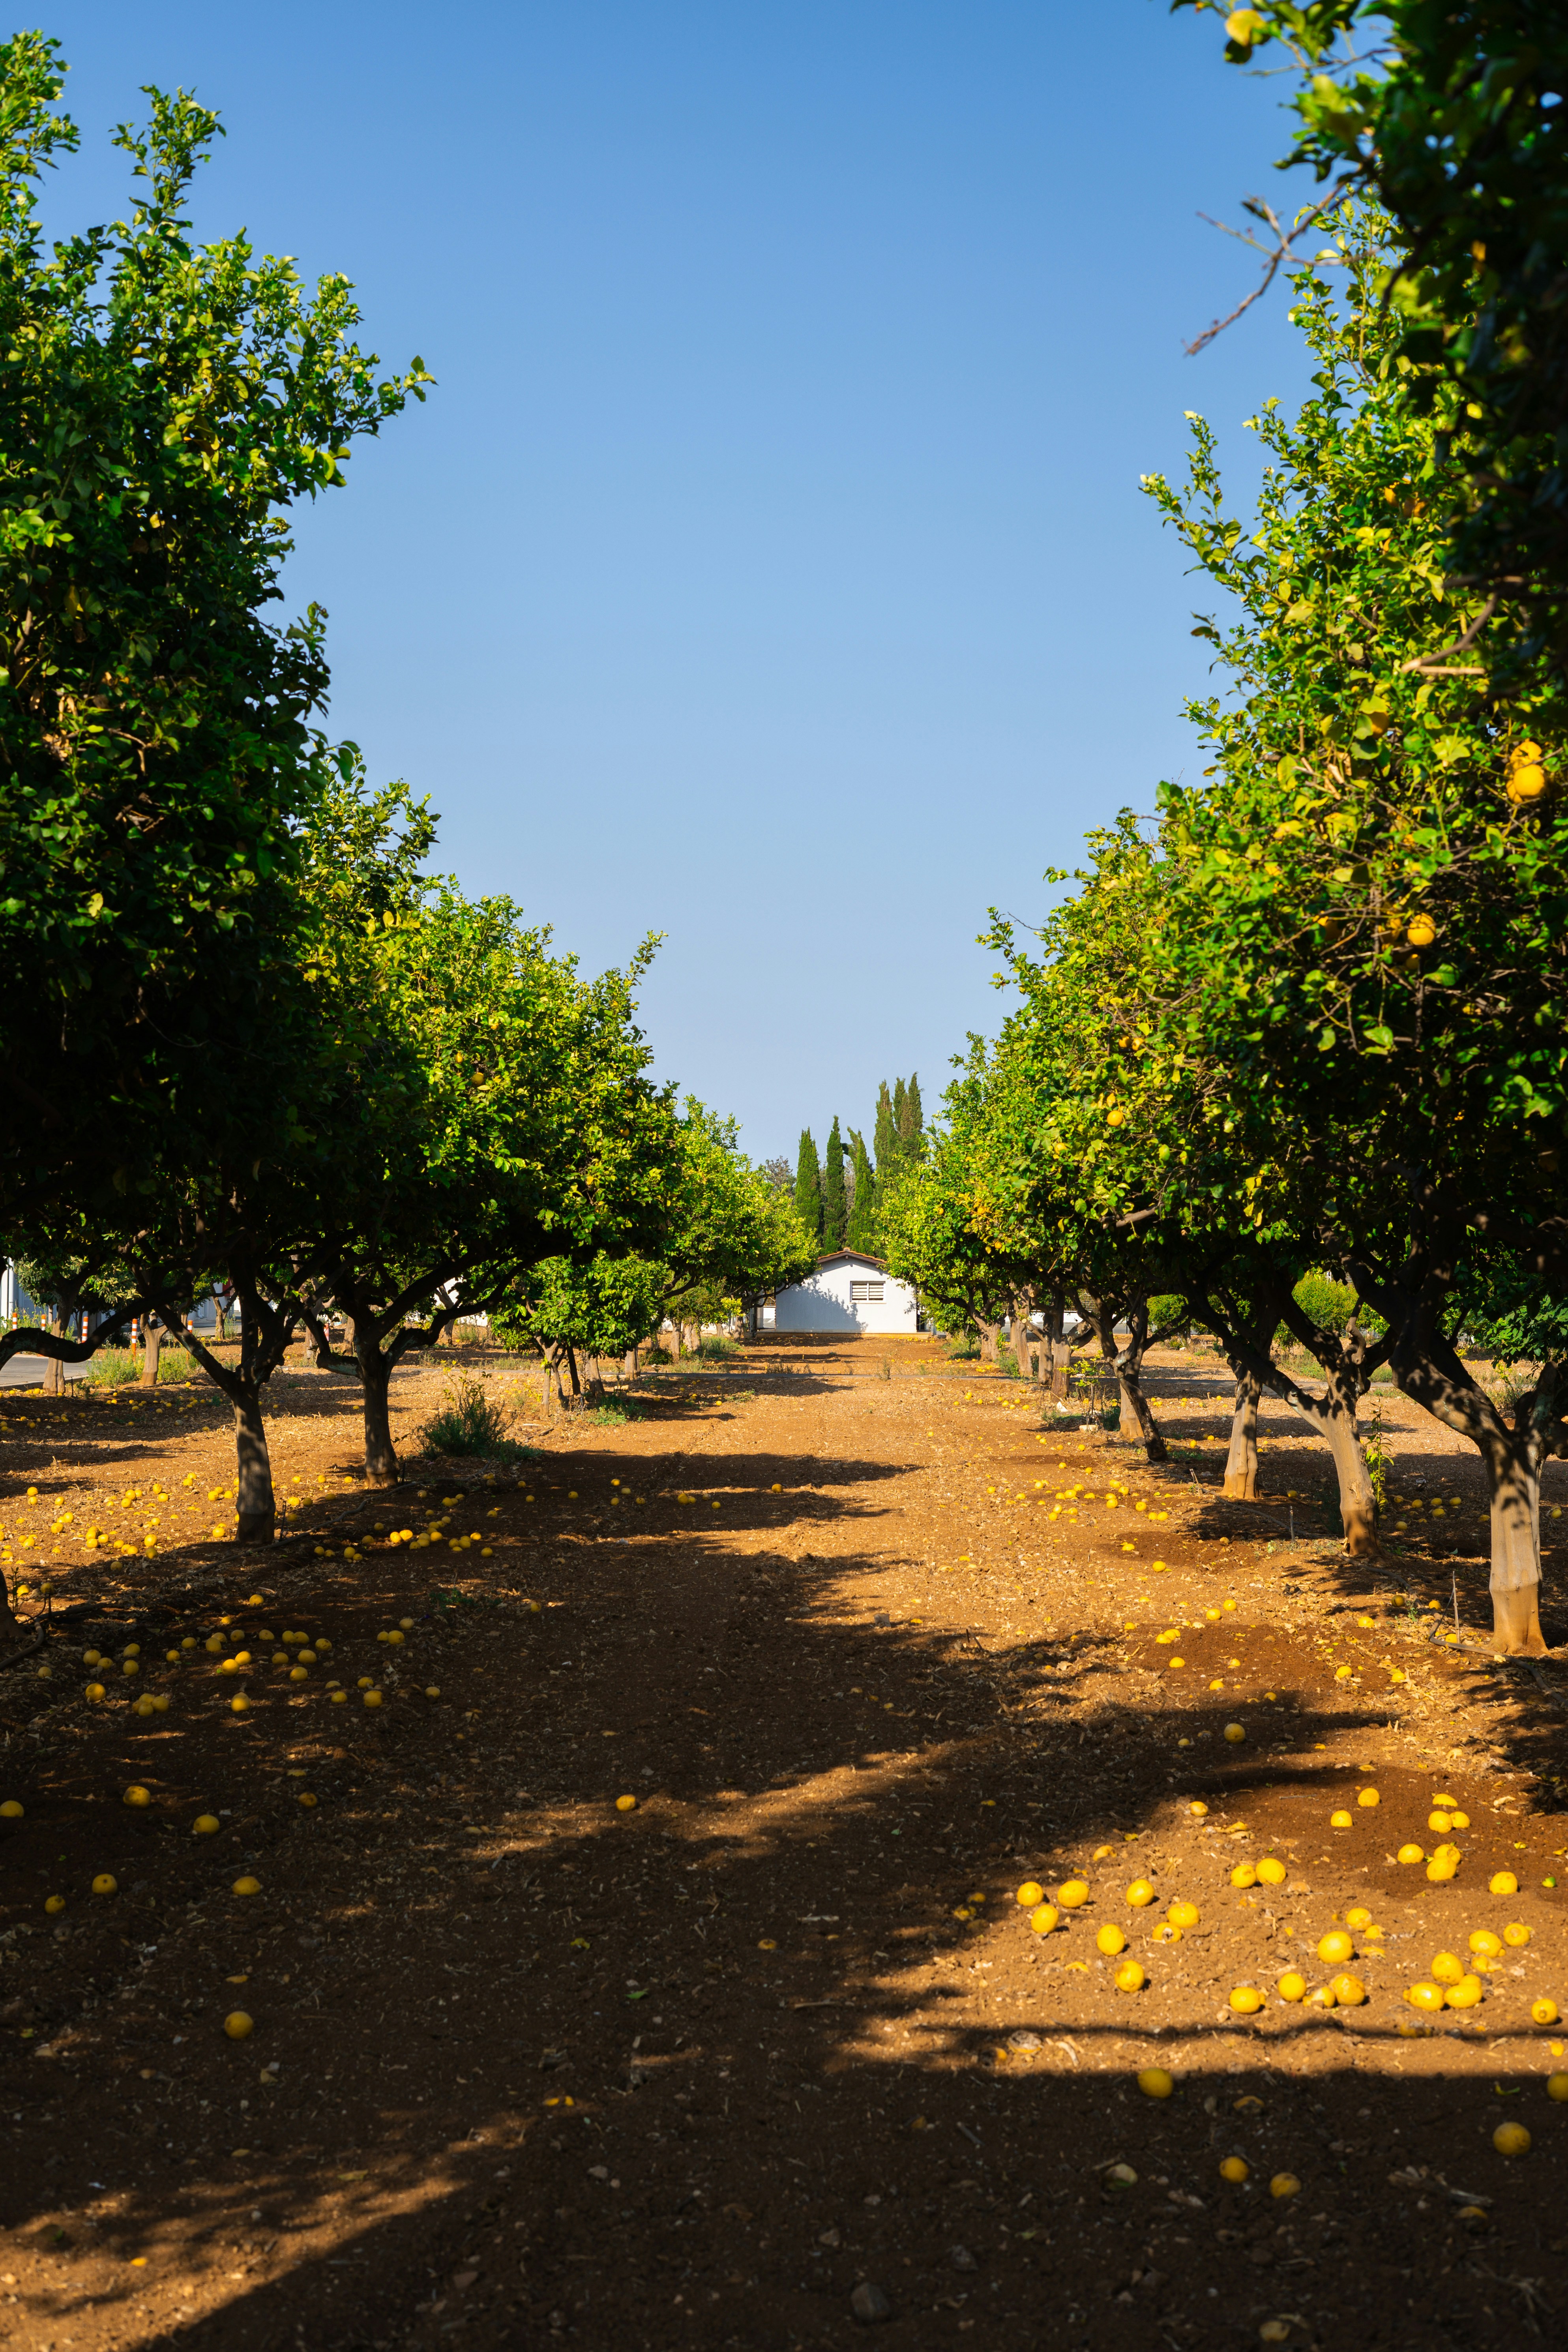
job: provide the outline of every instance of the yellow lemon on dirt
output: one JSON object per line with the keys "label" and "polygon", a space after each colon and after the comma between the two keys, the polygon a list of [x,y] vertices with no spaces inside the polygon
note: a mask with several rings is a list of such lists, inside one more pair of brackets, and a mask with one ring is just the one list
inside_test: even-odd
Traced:
{"label": "yellow lemon on dirt", "polygon": [[1230,1722],[1224,1727],[1224,1738],[1229,1744],[1239,1744],[1245,1741],[1247,1735],[1245,1727],[1240,1722]]}
{"label": "yellow lemon on dirt", "polygon": [[1300,2193],[1301,2185],[1298,2177],[1289,2172],[1281,2172],[1272,2178],[1269,2184],[1270,2193],[1274,2198],[1282,2200],[1290,2198]]}
{"label": "yellow lemon on dirt", "polygon": [[635,1809],[637,1802],[636,1796],[628,1793],[618,1796],[615,1801],[616,1810],[625,1812]]}
{"label": "yellow lemon on dirt", "polygon": [[1470,1818],[1464,1811],[1450,1809],[1450,1826],[1455,1829],[1461,1830],[1468,1829],[1470,1825]]}
{"label": "yellow lemon on dirt", "polygon": [[1113,1981],[1117,1989],[1124,1992],[1136,1992],[1143,1989],[1146,1979],[1144,1969],[1135,1959],[1127,1958],[1114,1971]]}
{"label": "yellow lemon on dirt", "polygon": [[426,1686],[424,1694],[427,1699],[437,1700],[441,1695],[440,1686]]}
{"label": "yellow lemon on dirt", "polygon": [[1032,1910],[1045,1900],[1044,1888],[1033,1880],[1022,1884],[1016,1891],[1016,1899],[1019,1906]]}
{"label": "yellow lemon on dirt", "polygon": [[1357,1802],[1361,1807],[1373,1808],[1380,1804],[1380,1794],[1375,1787],[1370,1786],[1362,1790],[1358,1793]]}
{"label": "yellow lemon on dirt", "polygon": [[1331,2009],[1337,2006],[1337,1999],[1331,1983],[1326,1983],[1311,1990],[1306,1997],[1306,2005]]}
{"label": "yellow lemon on dirt", "polygon": [[1182,1940],[1183,1931],[1167,1918],[1158,1923],[1152,1933],[1152,1939],[1156,1944],[1168,1945]]}
{"label": "yellow lemon on dirt", "polygon": [[1209,1809],[1205,1801],[1193,1801],[1189,1805],[1189,1813],[1194,1818],[1201,1819],[1206,1817]]}
{"label": "yellow lemon on dirt", "polygon": [[12,1819],[24,1818],[25,1809],[20,1801],[11,1799],[0,1803],[0,1818]]}
{"label": "yellow lemon on dirt", "polygon": [[318,1804],[318,1799],[314,1793],[308,1791],[299,1791],[298,1796],[298,1802],[302,1806],[308,1809],[312,1809]]}
{"label": "yellow lemon on dirt", "polygon": [[1489,1884],[1489,1892],[1494,1895],[1509,1895],[1518,1893],[1517,1878],[1512,1872],[1501,1871],[1493,1874]]}
{"label": "yellow lemon on dirt", "polygon": [[1464,1964],[1455,1954],[1441,1950],[1435,1958],[1431,1970],[1432,1977],[1438,1982],[1447,1984],[1458,1983],[1466,1974]]}
{"label": "yellow lemon on dirt", "polygon": [[1546,2085],[1547,2095],[1556,2103],[1568,2102],[1568,2073],[1555,2073],[1547,2079]]}
{"label": "yellow lemon on dirt", "polygon": [[1451,1851],[1439,1850],[1427,1864],[1426,1874],[1429,1881],[1439,1883],[1450,1882],[1457,1874],[1460,1858]]}
{"label": "yellow lemon on dirt", "polygon": [[1253,1986],[1242,1985],[1233,1989],[1228,1997],[1230,2009],[1240,2014],[1252,2014],[1265,2006],[1265,1996]]}
{"label": "yellow lemon on dirt", "polygon": [[1194,1928],[1199,1925],[1201,1916],[1198,1907],[1189,1900],[1178,1900],[1172,1903],[1168,1908],[1167,1916],[1172,1925],[1184,1930]]}
{"label": "yellow lemon on dirt", "polygon": [[86,1685],[84,1695],[89,1702],[100,1702],[106,1696],[106,1687],[102,1683],[94,1681]]}
{"label": "yellow lemon on dirt", "polygon": [[1145,2096],[1162,2100],[1169,2098],[1173,2094],[1174,2079],[1167,2070],[1157,2067],[1148,2067],[1139,2071],[1136,2079],[1138,2088]]}
{"label": "yellow lemon on dirt", "polygon": [[1222,2159],[1218,2168],[1220,2177],[1226,2181],[1234,2185],[1240,2185],[1248,2179],[1250,2168],[1245,2160],[1238,2156],[1232,2156]]}
{"label": "yellow lemon on dirt", "polygon": [[1352,1973],[1343,1972],[1335,1976],[1331,1982],[1331,1988],[1337,2003],[1342,2006],[1358,2006],[1368,1999],[1364,1982]]}
{"label": "yellow lemon on dirt", "polygon": [[1483,1998],[1484,1989],[1481,1979],[1473,1974],[1465,1974],[1458,1981],[1448,1986],[1446,1998],[1447,2006],[1458,2009],[1473,2007],[1479,2004]]}
{"label": "yellow lemon on dirt", "polygon": [[1531,2003],[1531,2013],[1532,2021],[1541,2026],[1549,2026],[1558,2021],[1558,2007],[1550,1998],[1541,1997]]}
{"label": "yellow lemon on dirt", "polygon": [[1504,1927],[1502,1933],[1503,1942],[1511,1948],[1522,1948],[1531,1941],[1531,1929],[1522,1923],[1511,1923]]}
{"label": "yellow lemon on dirt", "polygon": [[1041,1936],[1047,1935],[1056,1928],[1060,1916],[1056,1906],[1049,1904],[1041,1904],[1030,1913],[1029,1924],[1034,1932]]}
{"label": "yellow lemon on dirt", "polygon": [[231,1711],[237,1715],[250,1710],[251,1701],[244,1692],[236,1695],[230,1703]]}
{"label": "yellow lemon on dirt", "polygon": [[196,1818],[193,1824],[194,1832],[199,1834],[214,1834],[222,1827],[218,1817],[208,1813],[204,1813]]}
{"label": "yellow lemon on dirt", "polygon": [[1266,1856],[1257,1864],[1257,1877],[1259,1883],[1270,1885],[1276,1885],[1283,1884],[1288,1874],[1286,1865],[1276,1857]]}
{"label": "yellow lemon on dirt", "polygon": [[1518,2158],[1528,2153],[1531,2145],[1531,2137],[1528,2129],[1520,2123],[1507,2122],[1498,2126],[1492,2136],[1493,2147],[1505,2158]]}
{"label": "yellow lemon on dirt", "polygon": [[1348,1811],[1339,1810],[1331,1814],[1331,1827],[1338,1829],[1345,1829],[1352,1826],[1352,1816]]}
{"label": "yellow lemon on dirt", "polygon": [[1345,1916],[1347,1927],[1357,1932],[1363,1932],[1372,1926],[1372,1913],[1363,1906],[1357,1906],[1348,1909]]}
{"label": "yellow lemon on dirt", "polygon": [[1296,2002],[1303,2000],[1308,1990],[1307,1980],[1298,1970],[1288,1970],[1278,1979],[1276,1989],[1279,1997],[1286,2001]]}
{"label": "yellow lemon on dirt", "polygon": [[1090,1890],[1087,1883],[1079,1879],[1069,1879],[1061,1885],[1058,1892],[1057,1899],[1061,1907],[1070,1909],[1080,1907],[1089,1901]]}
{"label": "yellow lemon on dirt", "polygon": [[348,1696],[347,1691],[340,1687],[331,1690],[329,1694],[331,1703],[346,1703]]}
{"label": "yellow lemon on dirt", "polygon": [[240,1877],[233,1883],[232,1893],[237,1896],[247,1897],[258,1895],[262,1891],[260,1882],[253,1876],[247,1874]]}
{"label": "yellow lemon on dirt", "polygon": [[363,1704],[368,1708],[378,1708],[383,1703],[383,1693],[378,1689],[373,1688],[363,1693]]}
{"label": "yellow lemon on dirt", "polygon": [[224,2021],[224,2029],[228,2038],[238,2041],[248,2037],[253,2030],[254,2021],[250,2015],[240,2010],[228,2013]]}
{"label": "yellow lemon on dirt", "polygon": [[1353,1954],[1353,1942],[1352,1937],[1343,1930],[1330,1930],[1320,1938],[1317,1948],[1317,1958],[1325,1964],[1332,1966],[1348,1960]]}
{"label": "yellow lemon on dirt", "polygon": [[1435,1811],[1428,1815],[1427,1826],[1429,1830],[1445,1834],[1452,1828],[1453,1824],[1448,1812],[1441,1811]]}
{"label": "yellow lemon on dirt", "polygon": [[1397,1860],[1401,1864],[1411,1865],[1418,1864],[1426,1860],[1425,1850],[1413,1843],[1408,1843],[1398,1848]]}
{"label": "yellow lemon on dirt", "polygon": [[1114,1957],[1125,1949],[1126,1938],[1121,1929],[1114,1925],[1107,1924],[1097,1932],[1096,1940],[1098,1949],[1106,1957]]}
{"label": "yellow lemon on dirt", "polygon": [[66,1899],[63,1895],[54,1895],[46,1899],[44,1906],[47,1914],[55,1915],[64,1910],[66,1906]]}
{"label": "yellow lemon on dirt", "polygon": [[102,1873],[96,1875],[91,1882],[91,1890],[94,1895],[101,1896],[114,1895],[118,1891],[117,1880],[111,1874]]}
{"label": "yellow lemon on dirt", "polygon": [[1133,1907],[1145,1907],[1155,1900],[1155,1889],[1148,1880],[1141,1878],[1130,1884],[1126,1891],[1126,1901]]}
{"label": "yellow lemon on dirt", "polygon": [[1406,940],[1411,946],[1421,949],[1430,946],[1436,936],[1435,925],[1428,917],[1422,915],[1412,919],[1406,929]]}
{"label": "yellow lemon on dirt", "polygon": [[1500,1953],[1502,1947],[1501,1940],[1492,1930],[1482,1928],[1472,1932],[1468,1938],[1468,1948],[1472,1953],[1488,1958],[1495,1958]]}
{"label": "yellow lemon on dirt", "polygon": [[1424,2012],[1436,2012],[1445,2006],[1447,1996],[1442,1985],[1434,1981],[1421,1980],[1408,1987],[1405,1998],[1413,2007]]}
{"label": "yellow lemon on dirt", "polygon": [[151,1792],[142,1784],[132,1784],[125,1790],[123,1801],[126,1804],[134,1808],[144,1808],[152,1802]]}
{"label": "yellow lemon on dirt", "polygon": [[1251,1863],[1243,1863],[1234,1867],[1230,1874],[1230,1883],[1234,1887],[1245,1889],[1253,1886],[1257,1882],[1257,1869]]}

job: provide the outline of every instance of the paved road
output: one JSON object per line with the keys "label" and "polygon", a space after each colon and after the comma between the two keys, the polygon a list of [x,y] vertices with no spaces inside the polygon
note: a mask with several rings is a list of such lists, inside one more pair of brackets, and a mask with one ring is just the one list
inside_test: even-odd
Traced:
{"label": "paved road", "polygon": [[[10,1359],[0,1370],[0,1387],[24,1387],[42,1384],[46,1360],[37,1355],[22,1354]],[[65,1369],[68,1381],[79,1379],[86,1369],[85,1365],[68,1365]]]}

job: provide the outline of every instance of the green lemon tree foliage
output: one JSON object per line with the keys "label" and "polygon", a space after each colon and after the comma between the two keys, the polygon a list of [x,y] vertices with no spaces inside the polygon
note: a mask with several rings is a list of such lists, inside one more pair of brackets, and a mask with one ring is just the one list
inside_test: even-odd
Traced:
{"label": "green lemon tree foliage", "polygon": [[987,1052],[982,1040],[972,1035],[966,1066],[943,1097],[943,1119],[926,1130],[924,1159],[892,1162],[882,1182],[879,1208],[883,1259],[893,1276],[916,1287],[923,1307],[939,1328],[956,1337],[973,1328],[979,1333],[984,1352],[994,1362],[1010,1295],[1008,1272],[973,1223],[970,1149],[984,1119]]}
{"label": "green lemon tree foliage", "polygon": [[[1226,1138],[1237,1163],[1240,1224],[1261,1236],[1281,1223],[1315,1265],[1342,1274],[1388,1326],[1377,1343],[1407,1392],[1478,1444],[1493,1494],[1492,1589],[1498,1637],[1507,1648],[1539,1647],[1537,1484],[1542,1456],[1563,1440],[1552,1364],[1510,1423],[1465,1369],[1454,1342],[1464,1297],[1496,1255],[1522,1255],[1549,1285],[1561,1283],[1562,1148],[1567,1132],[1568,818],[1560,794],[1564,710],[1553,665],[1494,677],[1485,658],[1430,661],[1440,624],[1463,634],[1481,614],[1476,587],[1452,575],[1443,520],[1454,504],[1445,470],[1461,462],[1399,389],[1397,326],[1379,308],[1388,260],[1376,226],[1342,225],[1352,297],[1342,312],[1311,270],[1296,277],[1296,313],[1317,358],[1316,393],[1292,425],[1269,410],[1257,423],[1270,461],[1251,531],[1226,511],[1212,438],[1199,419],[1187,491],[1148,485],[1204,571],[1241,610],[1233,625],[1202,623],[1232,689],[1191,708],[1213,754],[1206,782],[1162,793],[1162,839],[1177,882],[1159,938],[1169,1045],[1189,1065],[1191,1135]],[[1192,1145],[1172,1185],[1189,1185]]]}
{"label": "green lemon tree foliage", "polygon": [[278,893],[294,867],[299,824],[317,797],[325,754],[310,722],[327,683],[320,613],[289,625],[266,619],[289,546],[288,509],[342,479],[349,446],[423,392],[423,367],[385,381],[352,339],[359,319],[345,280],[328,277],[310,294],[289,263],[258,253],[242,237],[196,244],[184,214],[192,179],[219,125],[186,96],[151,91],[148,128],[117,132],[142,193],[128,219],[45,243],[37,210],[39,176],[79,136],[58,105],[63,69],[55,44],[25,33],[0,46],[0,1047],[13,1116],[0,1142],[0,1211],[15,1233],[62,1198],[103,1218],[167,1156],[163,1130],[196,1087],[243,1083],[244,1059],[224,1058],[258,1016],[257,945],[288,918]]}
{"label": "green lemon tree foliage", "polygon": [[[1391,314],[1399,323],[1396,362],[1412,401],[1457,435],[1453,494],[1463,569],[1479,572],[1516,619],[1523,654],[1544,646],[1559,666],[1568,646],[1568,320],[1561,293],[1568,244],[1568,16],[1551,0],[1261,0],[1223,15],[1231,62],[1300,68],[1292,102],[1300,122],[1292,159],[1313,172],[1321,203],[1348,189],[1375,196],[1397,224],[1403,244],[1384,281]],[[1215,5],[1215,0],[1175,0],[1175,5]]]}

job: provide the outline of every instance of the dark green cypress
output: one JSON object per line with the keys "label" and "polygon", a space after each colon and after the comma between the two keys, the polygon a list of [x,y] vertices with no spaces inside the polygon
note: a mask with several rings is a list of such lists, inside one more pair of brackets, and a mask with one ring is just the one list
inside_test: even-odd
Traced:
{"label": "dark green cypress", "polygon": [[823,1223],[823,1203],[818,1157],[814,1139],[809,1130],[803,1130],[800,1139],[795,1192],[795,1206],[809,1232],[816,1236],[820,1246]]}
{"label": "dark green cypress", "polygon": [[897,1113],[901,1155],[907,1161],[918,1160],[922,1155],[923,1118],[918,1075],[912,1075],[906,1087],[900,1087],[902,1101]]}
{"label": "dark green cypress", "polygon": [[843,1247],[847,1218],[844,1171],[844,1150],[838,1119],[836,1115],[827,1142],[826,1162],[822,1174],[822,1207],[821,1241],[824,1253],[837,1251]]}
{"label": "dark green cypress", "polygon": [[899,1136],[894,1107],[887,1082],[883,1080],[879,1088],[874,1133],[874,1150],[877,1173],[879,1183],[885,1184],[891,1176],[899,1158]]}
{"label": "dark green cypress", "polygon": [[853,1200],[848,1219],[847,1241],[848,1246],[875,1255],[878,1242],[877,1181],[862,1134],[851,1129],[850,1137],[853,1180]]}

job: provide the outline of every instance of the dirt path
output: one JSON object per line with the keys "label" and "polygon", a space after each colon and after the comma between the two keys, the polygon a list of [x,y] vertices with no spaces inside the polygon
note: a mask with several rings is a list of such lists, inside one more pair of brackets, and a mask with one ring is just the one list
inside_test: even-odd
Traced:
{"label": "dirt path", "polygon": [[[1401,1400],[1381,1399],[1396,1528],[1376,1576],[1347,1567],[1327,1528],[1327,1455],[1268,1414],[1262,1505],[1221,1500],[1225,1383],[1213,1359],[1163,1359],[1152,1386],[1178,1459],[1158,1473],[1115,1436],[1043,1422],[1028,1393],[921,1343],[773,1349],[646,1394],[632,1420],[543,1435],[517,1487],[470,1465],[426,1465],[393,1497],[360,1492],[353,1400],[325,1374],[279,1381],[275,1447],[296,1535],[262,1555],[216,1536],[233,1473],[222,1415],[194,1390],[147,1402],[8,1395],[0,1410],[3,1534],[20,1581],[55,1551],[56,1604],[91,1603],[44,1653],[0,1675],[1,1795],[25,1811],[0,1822],[0,2337],[27,2347],[412,2346],[817,2346],[878,2325],[887,2344],[1231,2345],[1474,2346],[1563,2327],[1568,2109],[1546,2095],[1563,2042],[1531,2003],[1568,2000],[1561,1811],[1568,1677],[1489,1660],[1474,1466]],[[1474,2008],[1422,2018],[1402,1997],[1436,1956],[1516,1922]],[[1345,1931],[1365,2003],[1321,2009],[1275,1995],[1293,1964],[1315,1989],[1341,1971],[1316,1946]],[[1079,1876],[1090,1898],[1040,1936],[1015,1892]],[[1451,1883],[1394,1857],[1449,1837],[1464,1857]],[[404,1444],[439,1391],[435,1370],[399,1386]],[[1505,2121],[1533,2136],[1517,2160],[1492,2146]],[[1139,2091],[1148,2065],[1174,2077],[1168,2100]],[[1126,1956],[1148,1977],[1135,1994],[1112,1982]],[[1173,1900],[1199,1916],[1165,1942]]]}

